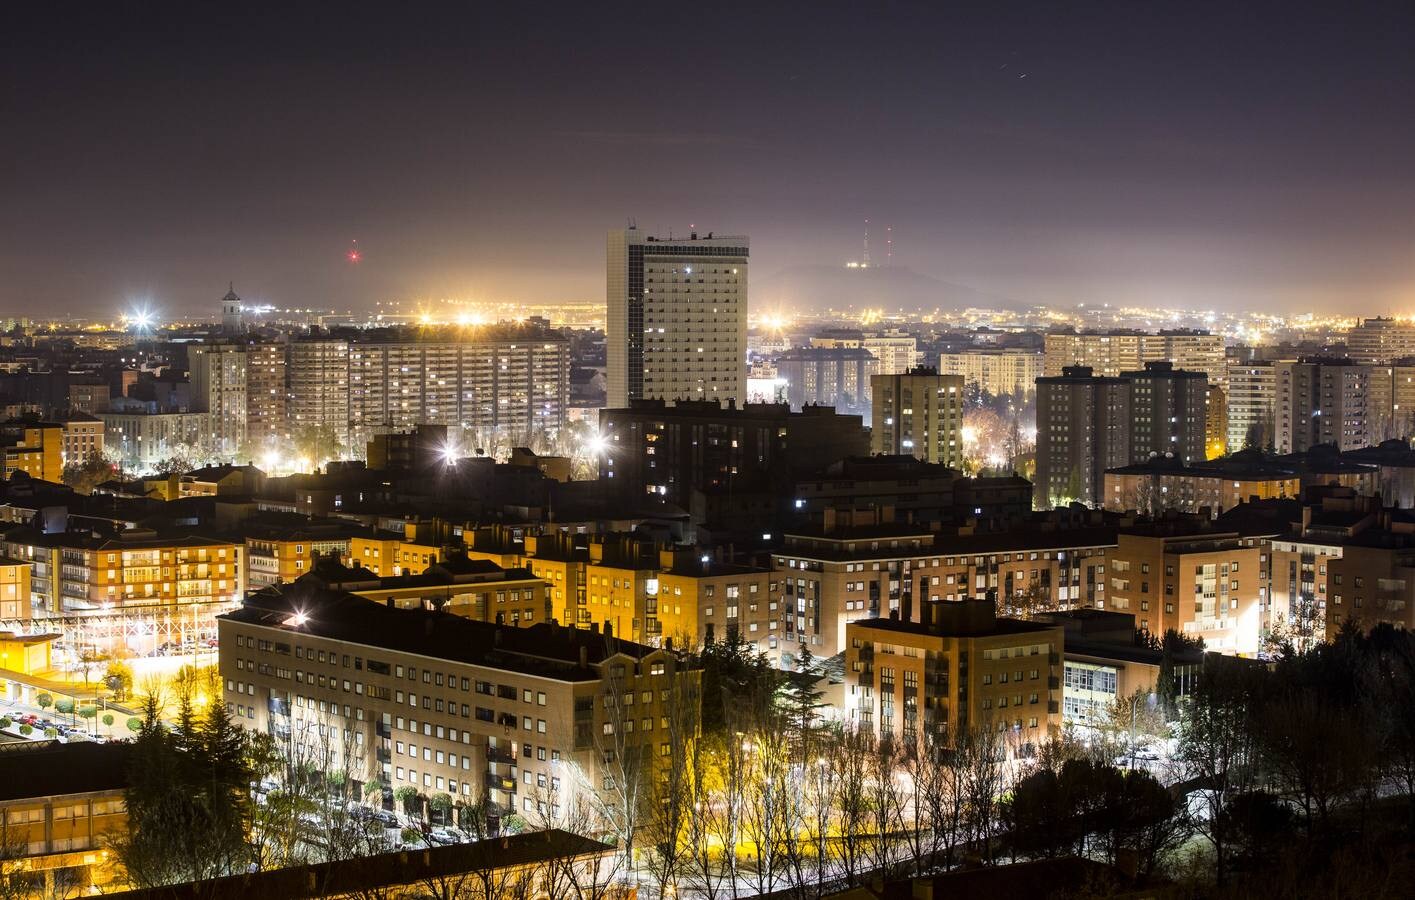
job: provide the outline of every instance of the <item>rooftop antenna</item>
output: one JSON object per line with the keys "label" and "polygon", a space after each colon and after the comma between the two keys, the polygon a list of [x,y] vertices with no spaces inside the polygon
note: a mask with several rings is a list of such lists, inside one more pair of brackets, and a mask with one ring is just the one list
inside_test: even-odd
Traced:
{"label": "rooftop antenna", "polygon": [[870,264],[869,231],[869,221],[867,217],[864,221],[863,251],[861,267],[868,268]]}

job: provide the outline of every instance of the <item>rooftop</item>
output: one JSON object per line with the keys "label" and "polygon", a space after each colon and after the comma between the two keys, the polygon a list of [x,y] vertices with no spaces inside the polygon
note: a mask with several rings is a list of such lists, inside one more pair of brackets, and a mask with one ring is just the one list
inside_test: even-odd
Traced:
{"label": "rooftop", "polygon": [[[423,609],[396,609],[342,590],[329,589],[304,580],[273,586],[248,596],[242,607],[217,618],[223,621],[253,625],[297,635],[308,635],[375,648],[576,682],[599,679],[593,667],[620,653],[637,660],[657,652],[655,648],[591,631],[544,623],[526,627],[505,626]],[[582,651],[587,665],[580,665]]]}
{"label": "rooftop", "polygon": [[128,782],[128,766],[132,745],[125,743],[100,743],[86,742],[64,743],[46,742],[0,743],[0,802],[125,789]]}

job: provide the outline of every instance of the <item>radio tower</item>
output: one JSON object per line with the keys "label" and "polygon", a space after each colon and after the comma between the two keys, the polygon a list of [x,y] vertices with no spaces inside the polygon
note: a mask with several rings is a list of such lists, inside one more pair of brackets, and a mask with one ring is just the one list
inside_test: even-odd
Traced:
{"label": "radio tower", "polygon": [[862,268],[868,268],[870,264],[869,229],[869,221],[867,217],[864,221]]}
{"label": "radio tower", "polygon": [[892,225],[886,227],[886,267],[890,267],[892,264]]}

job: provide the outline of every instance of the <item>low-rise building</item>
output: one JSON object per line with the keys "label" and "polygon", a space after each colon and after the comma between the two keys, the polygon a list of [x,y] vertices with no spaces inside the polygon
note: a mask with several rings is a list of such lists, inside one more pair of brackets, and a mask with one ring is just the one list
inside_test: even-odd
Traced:
{"label": "low-rise building", "polygon": [[618,639],[606,634],[545,623],[517,628],[424,609],[400,609],[304,581],[252,594],[241,608],[220,617],[220,670],[227,704],[239,724],[300,746],[317,748],[327,770],[344,772],[357,797],[371,781],[383,787],[387,804],[398,789],[409,788],[425,797],[443,792],[466,806],[485,802],[493,818],[571,805],[586,792],[611,791],[630,759],[674,765],[669,719],[698,697],[698,676],[674,653]]}
{"label": "low-rise building", "polygon": [[781,643],[781,622],[783,614],[778,591],[770,569],[724,562],[712,554],[690,547],[672,547],[660,551],[656,596],[650,596],[647,616],[649,637],[673,640],[673,646],[694,650],[706,642],[739,640],[751,649],[775,658],[794,649]]}
{"label": "low-rise building", "polygon": [[65,416],[62,422],[62,463],[67,466],[103,456],[105,448],[104,437],[105,430],[103,421],[91,414],[74,411]]}
{"label": "low-rise building", "polygon": [[5,840],[5,879],[31,879],[49,896],[76,896],[82,893],[98,893],[120,873],[109,846],[127,830],[125,797],[132,746],[126,743],[48,742],[7,745],[0,755],[0,814]]}
{"label": "low-rise building", "polygon": [[1061,726],[1062,629],[1055,624],[996,617],[991,600],[924,603],[923,622],[878,618],[852,622],[848,628],[845,699],[848,719],[863,731],[902,738],[908,746],[928,732],[943,744],[961,730],[980,727],[1008,734],[1010,756],[1028,756]]}
{"label": "low-rise building", "polygon": [[31,617],[31,563],[6,557],[0,557],[0,622],[26,623]]}
{"label": "low-rise building", "polygon": [[332,558],[321,558],[312,570],[301,578],[328,589],[347,591],[375,602],[406,609],[422,608],[447,612],[481,621],[525,626],[552,621],[547,584],[524,568],[504,568],[485,559],[469,559],[463,554],[455,554],[443,561],[432,564],[420,574],[380,577],[360,566],[345,566]]}

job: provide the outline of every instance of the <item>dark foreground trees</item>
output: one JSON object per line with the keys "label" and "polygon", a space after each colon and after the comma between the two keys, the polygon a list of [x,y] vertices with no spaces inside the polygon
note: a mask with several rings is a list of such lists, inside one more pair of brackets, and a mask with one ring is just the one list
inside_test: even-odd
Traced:
{"label": "dark foreground trees", "polygon": [[251,818],[250,769],[246,734],[229,719],[224,703],[215,702],[199,713],[185,700],[174,728],[163,726],[155,702],[149,701],[135,744],[126,795],[128,830],[112,847],[134,886],[147,887],[203,880],[243,871],[251,859],[246,829]]}

